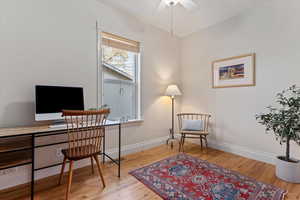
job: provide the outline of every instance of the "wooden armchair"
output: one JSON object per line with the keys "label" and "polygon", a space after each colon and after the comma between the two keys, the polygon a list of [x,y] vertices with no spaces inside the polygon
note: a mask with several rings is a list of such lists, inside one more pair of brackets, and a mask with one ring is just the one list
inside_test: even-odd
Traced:
{"label": "wooden armchair", "polygon": [[[207,137],[209,133],[208,126],[209,128],[209,120],[211,116],[212,115],[207,114],[193,113],[179,113],[181,114],[177,114],[179,122],[179,129],[181,136],[180,142],[179,145],[179,152],[185,150],[183,149],[184,143],[186,138],[199,139],[200,139],[201,149],[203,148],[203,139],[205,142],[206,148],[207,146]],[[183,129],[183,124],[184,120],[200,120],[201,123],[202,121],[202,129],[198,130],[189,130]]]}
{"label": "wooden armchair", "polygon": [[99,161],[98,156],[101,153],[102,141],[104,134],[105,129],[103,125],[105,124],[107,117],[110,112],[109,108],[97,111],[63,111],[63,115],[65,118],[67,124],[68,134],[68,148],[62,150],[63,156],[64,154],[64,159],[59,180],[59,184],[61,184],[63,176],[64,170],[67,160],[69,160],[69,176],[67,185],[66,200],[68,200],[71,186],[73,171],[73,165],[74,161],[76,161],[87,158],[90,158],[93,166],[93,159],[95,160],[98,167],[99,174],[104,188],[105,187],[105,183],[101,168]]}

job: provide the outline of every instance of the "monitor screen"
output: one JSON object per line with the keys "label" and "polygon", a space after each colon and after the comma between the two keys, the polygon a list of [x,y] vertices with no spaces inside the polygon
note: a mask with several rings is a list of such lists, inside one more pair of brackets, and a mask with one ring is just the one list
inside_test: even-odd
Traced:
{"label": "monitor screen", "polygon": [[35,87],[36,101],[36,114],[42,114],[61,113],[63,109],[68,110],[84,110],[84,103],[83,88],[75,87],[70,87],[48,86],[43,86],[39,85]]}

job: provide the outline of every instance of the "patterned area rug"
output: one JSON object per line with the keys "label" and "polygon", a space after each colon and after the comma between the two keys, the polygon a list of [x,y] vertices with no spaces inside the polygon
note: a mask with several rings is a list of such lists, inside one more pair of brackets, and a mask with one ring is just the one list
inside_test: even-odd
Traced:
{"label": "patterned area rug", "polygon": [[173,200],[253,200],[283,200],[286,191],[271,185],[265,184],[244,176],[238,173],[185,154],[180,154],[141,168],[132,171],[129,173],[136,178],[159,195],[164,199]]}

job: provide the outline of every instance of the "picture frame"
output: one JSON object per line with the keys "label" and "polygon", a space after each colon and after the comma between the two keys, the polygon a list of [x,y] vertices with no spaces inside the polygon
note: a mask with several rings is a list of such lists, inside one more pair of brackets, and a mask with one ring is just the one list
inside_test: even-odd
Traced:
{"label": "picture frame", "polygon": [[212,88],[219,88],[242,87],[248,87],[256,85],[256,70],[255,57],[256,57],[255,53],[249,53],[251,54],[246,54],[238,56],[222,59],[216,60],[212,62]]}

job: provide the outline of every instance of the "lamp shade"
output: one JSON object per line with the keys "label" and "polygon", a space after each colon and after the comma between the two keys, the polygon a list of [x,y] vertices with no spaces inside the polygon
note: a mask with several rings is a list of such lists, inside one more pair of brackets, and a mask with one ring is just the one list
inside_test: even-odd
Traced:
{"label": "lamp shade", "polygon": [[173,96],[171,97],[175,96],[179,96],[182,95],[182,94],[177,85],[169,85],[166,90],[165,95],[168,96]]}

